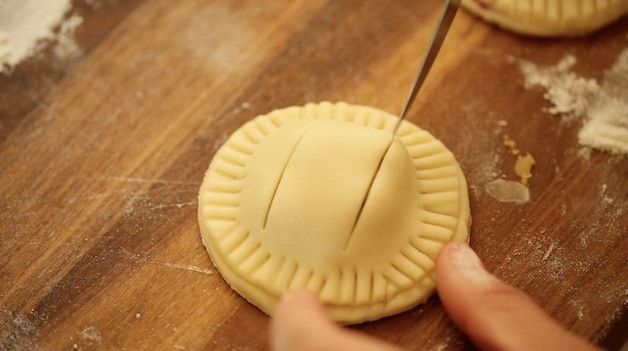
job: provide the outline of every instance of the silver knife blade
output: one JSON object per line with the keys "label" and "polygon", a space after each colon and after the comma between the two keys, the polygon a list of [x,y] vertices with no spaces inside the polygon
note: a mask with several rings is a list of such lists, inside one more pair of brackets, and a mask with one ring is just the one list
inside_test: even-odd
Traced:
{"label": "silver knife blade", "polygon": [[408,109],[415,98],[419,90],[423,84],[432,65],[439,51],[453,21],[455,15],[460,5],[461,0],[446,0],[446,2],[442,9],[441,14],[435,29],[432,35],[431,41],[420,65],[414,81],[406,101],[399,115],[399,119],[393,131],[393,135],[395,135],[406,115]]}

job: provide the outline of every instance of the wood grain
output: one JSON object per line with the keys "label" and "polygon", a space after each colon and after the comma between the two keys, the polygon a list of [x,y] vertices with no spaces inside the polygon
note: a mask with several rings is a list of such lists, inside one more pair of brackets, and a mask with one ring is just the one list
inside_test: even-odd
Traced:
{"label": "wood grain", "polygon": [[[398,113],[441,7],[438,1],[341,1],[193,0],[185,1],[102,1],[98,8],[76,1],[75,10],[85,19],[76,36],[84,55],[74,60],[56,60],[49,50],[20,64],[11,75],[0,78],[0,350],[266,350],[268,317],[234,293],[216,272],[202,245],[196,219],[197,190],[213,155],[231,133],[249,119],[276,108],[326,100],[368,105]],[[544,112],[543,89],[524,89],[522,75],[513,59],[524,59],[540,65],[553,65],[569,53],[578,59],[574,72],[599,81],[626,45],[628,22],[624,19],[588,38],[541,40],[508,34],[461,11],[416,103],[407,118],[428,130],[452,149],[469,180],[473,221],[471,244],[493,273],[525,291],[564,326],[589,339],[615,349],[626,337],[626,323],[619,321],[626,310],[628,233],[628,163],[625,158],[595,151],[586,153],[576,140],[580,122],[565,122]],[[354,327],[412,350],[465,350],[473,347],[448,319],[436,296],[424,305],[402,314]],[[530,185],[531,202],[521,205],[498,202],[484,192],[485,183],[503,174],[511,180],[514,160],[500,140],[507,133],[537,159]]]}

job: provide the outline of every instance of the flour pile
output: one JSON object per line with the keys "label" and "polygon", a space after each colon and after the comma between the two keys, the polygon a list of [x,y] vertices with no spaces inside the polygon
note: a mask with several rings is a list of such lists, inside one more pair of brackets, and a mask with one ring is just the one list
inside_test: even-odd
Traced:
{"label": "flour pile", "polygon": [[551,114],[564,116],[568,119],[583,118],[583,125],[578,135],[580,144],[586,146],[613,153],[628,155],[628,49],[624,49],[620,54],[611,68],[604,72],[604,81],[600,84],[594,79],[588,79],[577,75],[570,70],[576,62],[576,57],[569,55],[565,56],[557,65],[548,67],[538,67],[533,63],[523,60],[519,61],[520,70],[525,75],[525,87],[542,86],[547,90],[543,97],[554,105],[546,110]]}
{"label": "flour pile", "polygon": [[53,52],[58,59],[65,59],[80,56],[81,52],[74,39],[74,31],[82,22],[82,18],[76,14],[64,20],[65,15],[72,9],[71,0],[0,0],[0,73],[9,74],[13,71],[14,67],[24,60],[35,55],[45,48],[48,42],[57,41]]}

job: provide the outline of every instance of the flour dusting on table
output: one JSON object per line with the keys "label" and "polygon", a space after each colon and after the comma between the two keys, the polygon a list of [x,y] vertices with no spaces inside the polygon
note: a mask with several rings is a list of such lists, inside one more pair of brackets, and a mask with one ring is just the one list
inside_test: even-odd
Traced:
{"label": "flour dusting on table", "polygon": [[62,59],[73,58],[81,55],[81,50],[76,44],[74,37],[75,30],[82,22],[82,17],[76,14],[64,20],[64,16],[72,9],[71,0],[0,0],[0,73],[9,74],[13,71],[14,67],[24,60],[37,54],[43,50],[49,41],[55,41],[54,53],[57,58]]}
{"label": "flour dusting on table", "polygon": [[521,72],[525,75],[525,87],[540,86],[547,90],[543,97],[554,105],[546,110],[551,114],[564,116],[569,119],[583,118],[583,125],[578,135],[580,144],[586,146],[616,154],[628,154],[628,49],[624,49],[619,55],[612,67],[605,71],[603,82],[599,83],[594,79],[585,78],[577,75],[570,69],[578,62],[573,55],[566,55],[557,65],[548,67],[539,67],[531,62],[523,60],[518,61]]}

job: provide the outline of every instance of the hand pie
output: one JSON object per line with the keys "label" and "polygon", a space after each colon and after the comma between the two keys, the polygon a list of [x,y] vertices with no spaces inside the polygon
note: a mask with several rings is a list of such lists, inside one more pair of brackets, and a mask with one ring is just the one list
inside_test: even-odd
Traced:
{"label": "hand pie", "polygon": [[628,13],[628,1],[624,0],[463,0],[461,5],[471,12],[487,21],[509,30],[522,34],[544,37],[577,36],[584,35],[599,29],[617,20]]}
{"label": "hand pie", "polygon": [[325,102],[277,110],[255,118],[233,133],[212,160],[200,189],[198,214],[202,239],[215,265],[225,279],[239,294],[271,316],[282,295],[291,289],[306,288],[318,294],[333,319],[348,324],[372,320],[407,310],[427,299],[435,289],[434,274],[435,260],[442,247],[451,241],[468,241],[470,214],[466,180],[452,153],[430,134],[405,120],[393,138],[392,132],[398,117],[370,107]]}

